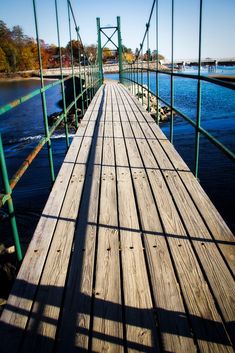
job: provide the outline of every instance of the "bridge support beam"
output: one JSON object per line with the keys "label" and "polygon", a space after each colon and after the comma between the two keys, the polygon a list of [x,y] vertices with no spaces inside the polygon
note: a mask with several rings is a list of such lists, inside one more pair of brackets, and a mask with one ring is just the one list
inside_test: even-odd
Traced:
{"label": "bridge support beam", "polygon": [[[99,74],[103,84],[103,50],[109,42],[111,42],[117,50],[118,55],[119,67],[119,81],[122,82],[122,73],[123,69],[122,58],[122,42],[121,33],[120,18],[118,15],[117,20],[117,26],[111,26],[101,27],[100,24],[100,18],[97,18],[97,25],[98,45],[98,53],[99,73]],[[102,46],[101,36],[101,32],[106,38],[106,43]],[[116,33],[117,33],[118,45],[114,42],[112,38],[115,34]],[[114,31],[111,35],[106,33],[107,28],[108,30],[113,29]]]}
{"label": "bridge support beam", "polygon": [[118,50],[119,66],[119,80],[122,84],[122,73],[123,69],[122,58],[122,46],[121,29],[120,18],[118,15],[117,19],[117,23],[118,37]]}
{"label": "bridge support beam", "polygon": [[100,22],[100,18],[96,18],[97,23],[97,27],[98,43],[98,57],[99,73],[99,77],[101,81],[102,84],[103,82],[103,70],[102,55],[103,49],[102,51],[101,40],[101,31]]}

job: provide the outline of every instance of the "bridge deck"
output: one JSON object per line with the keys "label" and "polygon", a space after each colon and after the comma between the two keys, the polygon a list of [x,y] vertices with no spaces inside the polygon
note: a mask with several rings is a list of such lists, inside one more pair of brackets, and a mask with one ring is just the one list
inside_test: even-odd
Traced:
{"label": "bridge deck", "polygon": [[232,249],[234,237],[186,165],[149,115],[121,84],[108,83],[99,90],[85,115],[64,161],[27,252],[0,322],[0,352],[7,352],[163,352],[233,352],[232,345],[235,341],[234,318],[234,305],[235,295],[233,278],[235,259]]}

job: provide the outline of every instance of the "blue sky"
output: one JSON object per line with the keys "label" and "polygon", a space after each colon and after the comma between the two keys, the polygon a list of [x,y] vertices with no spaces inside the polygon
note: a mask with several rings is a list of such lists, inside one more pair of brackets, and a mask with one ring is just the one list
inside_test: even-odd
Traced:
{"label": "blue sky", "polygon": [[[96,29],[96,17],[100,17],[102,25],[116,25],[116,16],[121,16],[121,20],[123,44],[134,49],[138,47],[141,42],[152,4],[152,0],[86,0],[71,0],[80,30],[81,35],[85,44],[96,43],[97,38]],[[234,39],[235,29],[235,0],[203,0],[203,30],[202,57],[235,57],[235,43]],[[174,0],[175,4],[175,22],[174,33],[175,43],[174,56],[176,59],[183,58],[196,58],[198,54],[198,30],[199,0]],[[35,37],[35,32],[33,18],[33,13],[32,0],[2,0],[0,6],[0,18],[10,27],[19,24],[27,35]],[[54,8],[54,0],[37,0],[39,23],[40,37],[48,43],[57,43]],[[159,0],[159,51],[169,59],[171,56],[171,0]],[[58,0],[62,44],[65,46],[69,39],[67,20],[67,13],[66,0]],[[151,49],[155,49],[155,35],[156,29],[154,16],[151,24],[150,43]]]}

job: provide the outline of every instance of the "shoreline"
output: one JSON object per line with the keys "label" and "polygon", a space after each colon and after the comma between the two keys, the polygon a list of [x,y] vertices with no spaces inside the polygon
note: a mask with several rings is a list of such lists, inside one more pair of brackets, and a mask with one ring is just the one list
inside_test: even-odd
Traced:
{"label": "shoreline", "polygon": [[[0,85],[2,81],[3,83],[7,82],[20,82],[24,81],[33,80],[37,81],[40,80],[40,77],[33,76],[31,77],[20,77],[4,78],[0,77]],[[44,80],[49,81],[56,81],[59,79],[55,78],[50,78],[44,77]]]}
{"label": "shoreline", "polygon": [[235,82],[235,75],[229,75],[217,74],[213,74],[208,76],[209,77],[220,80],[225,81],[231,82]]}

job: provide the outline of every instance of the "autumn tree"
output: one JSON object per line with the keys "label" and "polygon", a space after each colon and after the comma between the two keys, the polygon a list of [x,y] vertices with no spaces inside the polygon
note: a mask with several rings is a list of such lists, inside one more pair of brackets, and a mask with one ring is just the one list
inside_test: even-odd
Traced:
{"label": "autumn tree", "polygon": [[0,43],[2,63],[4,61],[6,66],[10,69],[11,64],[15,64],[14,56],[15,57],[14,49],[12,46],[11,33],[9,29],[7,27],[5,23],[1,20],[0,21]]}
{"label": "autumn tree", "polygon": [[0,72],[8,72],[9,70],[9,66],[5,52],[3,51],[1,47],[0,48]]}
{"label": "autumn tree", "polygon": [[90,45],[86,46],[85,47],[85,51],[87,55],[88,59],[89,57],[90,62],[95,63],[97,55],[97,46],[93,44]]}
{"label": "autumn tree", "polygon": [[113,57],[112,52],[108,47],[104,47],[106,48],[103,48],[103,61],[106,62],[107,60],[112,58]]}
{"label": "autumn tree", "polygon": [[[31,70],[39,68],[38,51],[36,41],[32,38],[30,38],[24,34],[23,29],[17,25],[10,30],[4,22],[0,20],[0,72],[11,72]],[[75,65],[84,60],[84,63],[90,62],[95,64],[97,56],[97,46],[93,44],[83,47],[82,43],[78,40],[73,40],[69,41],[66,47],[60,49],[54,44],[49,45],[44,42],[44,40],[40,40],[41,55],[43,68],[59,67],[60,63],[60,51],[62,55],[62,65],[65,67],[71,65],[71,47],[73,52],[74,63]],[[107,48],[103,48],[103,57],[104,61],[111,58],[117,58],[117,53]],[[125,52],[128,54],[132,50],[125,47]],[[131,60],[131,56],[127,56],[127,60]]]}
{"label": "autumn tree", "polygon": [[28,70],[33,69],[37,67],[37,51],[36,44],[33,40],[28,37],[24,35],[22,28],[19,26],[14,26],[11,30],[7,28],[6,24],[2,21],[0,21],[0,38],[1,60],[1,71],[9,72],[9,71],[13,72],[21,70]]}
{"label": "autumn tree", "polygon": [[19,69],[22,71],[36,69],[37,67],[37,61],[35,57],[35,55],[31,48],[28,46],[26,46],[22,48],[20,56],[20,60]]}
{"label": "autumn tree", "polygon": [[123,54],[123,59],[129,63],[132,63],[134,61],[135,57],[133,53],[131,52],[127,52]]}
{"label": "autumn tree", "polygon": [[78,63],[82,52],[84,51],[83,47],[80,41],[76,40],[73,40],[69,41],[66,47],[66,53],[69,58],[71,57],[71,47],[72,47],[74,62],[74,63]]}

